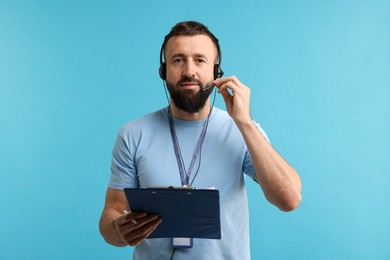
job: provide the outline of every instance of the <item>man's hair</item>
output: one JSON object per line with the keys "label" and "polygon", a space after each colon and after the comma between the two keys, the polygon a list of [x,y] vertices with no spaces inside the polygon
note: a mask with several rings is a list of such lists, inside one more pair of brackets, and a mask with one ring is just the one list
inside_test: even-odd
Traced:
{"label": "man's hair", "polygon": [[183,21],[185,22],[180,22],[175,25],[171,30],[168,35],[165,36],[164,42],[162,47],[165,49],[166,46],[165,46],[169,39],[175,36],[187,36],[204,35],[208,36],[212,41],[218,50],[219,50],[219,44],[218,40],[210,31],[206,26],[199,22],[193,21]]}

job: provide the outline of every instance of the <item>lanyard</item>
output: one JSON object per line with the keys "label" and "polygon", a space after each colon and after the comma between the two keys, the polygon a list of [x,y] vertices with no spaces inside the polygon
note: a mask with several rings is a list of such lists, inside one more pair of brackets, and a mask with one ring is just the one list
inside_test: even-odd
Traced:
{"label": "lanyard", "polygon": [[186,171],[184,163],[181,152],[180,147],[176,133],[176,130],[174,126],[173,117],[171,113],[170,107],[168,107],[169,114],[168,119],[169,117],[169,122],[170,130],[174,147],[174,150],[179,170],[182,186],[189,186],[189,179],[194,165],[199,152],[203,143],[208,125],[209,119],[211,114],[212,108],[210,109],[210,113],[205,121],[201,132],[195,149],[192,158],[188,171]]}

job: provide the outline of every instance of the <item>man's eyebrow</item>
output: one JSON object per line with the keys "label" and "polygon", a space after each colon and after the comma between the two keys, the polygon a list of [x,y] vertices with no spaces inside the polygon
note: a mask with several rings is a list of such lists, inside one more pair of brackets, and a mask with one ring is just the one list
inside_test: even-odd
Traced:
{"label": "man's eyebrow", "polygon": [[[186,55],[182,53],[178,53],[176,54],[175,54],[170,58],[171,60],[177,58],[181,58],[186,57]],[[199,58],[203,58],[207,60],[207,56],[203,54],[199,53],[196,53],[192,55],[189,55],[195,57]]]}
{"label": "man's eyebrow", "polygon": [[194,55],[194,56],[198,58],[203,58],[207,60],[207,56],[203,54],[199,53]]}
{"label": "man's eyebrow", "polygon": [[183,53],[176,53],[178,54],[173,54],[175,55],[171,56],[170,60],[171,58],[171,60],[177,58],[181,58],[185,56]]}

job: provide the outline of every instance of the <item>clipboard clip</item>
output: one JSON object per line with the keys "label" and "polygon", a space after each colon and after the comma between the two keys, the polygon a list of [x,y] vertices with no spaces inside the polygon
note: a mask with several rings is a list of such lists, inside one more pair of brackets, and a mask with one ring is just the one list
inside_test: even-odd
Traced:
{"label": "clipboard clip", "polygon": [[184,185],[185,186],[152,186],[146,187],[149,189],[185,189],[194,190],[197,188],[193,187]]}

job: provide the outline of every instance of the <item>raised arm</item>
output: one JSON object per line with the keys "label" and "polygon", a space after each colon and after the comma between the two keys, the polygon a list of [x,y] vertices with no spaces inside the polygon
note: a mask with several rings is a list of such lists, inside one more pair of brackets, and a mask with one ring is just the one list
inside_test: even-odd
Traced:
{"label": "raised arm", "polygon": [[[254,124],[250,115],[250,89],[234,77],[221,78],[213,81],[218,88],[219,93],[223,96],[229,114],[233,119],[241,132],[245,141],[253,162],[256,174],[255,179],[261,187],[268,201],[284,211],[291,211],[299,206],[301,199],[301,191],[302,185],[298,173],[280,156],[263,136]],[[229,88],[233,94],[229,93]]]}

